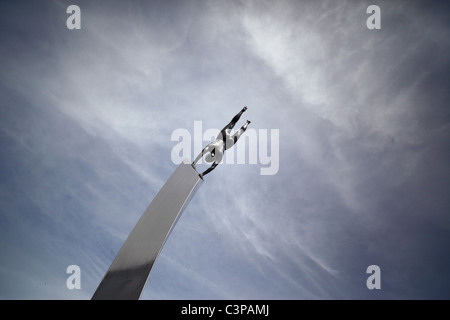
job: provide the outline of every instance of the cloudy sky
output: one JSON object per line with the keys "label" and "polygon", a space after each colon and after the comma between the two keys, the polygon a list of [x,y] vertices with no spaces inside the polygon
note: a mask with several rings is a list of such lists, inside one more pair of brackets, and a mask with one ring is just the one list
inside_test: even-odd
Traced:
{"label": "cloudy sky", "polygon": [[[249,119],[254,130],[279,129],[279,168],[275,175],[260,175],[263,164],[222,164],[209,174],[173,230],[152,271],[142,299],[450,299],[450,165],[450,8],[447,1],[205,1],[47,1],[2,1],[0,13],[0,299],[90,299],[129,232],[176,166],[171,160],[171,152],[177,142],[171,141],[171,133],[183,127],[193,134],[194,121],[202,121],[203,128],[222,128],[245,104],[249,108],[238,125]],[[81,30],[68,30],[66,8],[73,3],[81,8]],[[381,8],[381,30],[368,30],[366,8],[373,3]],[[66,267],[75,264],[81,269],[81,289],[68,290]],[[381,290],[368,290],[366,268],[377,264],[381,271]]]}

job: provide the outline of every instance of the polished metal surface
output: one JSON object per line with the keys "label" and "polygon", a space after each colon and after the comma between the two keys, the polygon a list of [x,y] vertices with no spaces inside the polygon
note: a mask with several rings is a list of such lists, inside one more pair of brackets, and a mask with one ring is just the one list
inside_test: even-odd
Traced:
{"label": "polished metal surface", "polygon": [[203,181],[198,174],[190,164],[182,163],[169,178],[150,204],[130,234],[114,260],[93,296],[92,299],[139,299],[154,263],[167,238],[182,212]]}
{"label": "polished metal surface", "polygon": [[233,118],[220,132],[214,141],[208,144],[198,155],[192,163],[194,168],[196,164],[204,155],[206,162],[212,162],[212,166],[200,174],[200,176],[203,180],[203,176],[207,174],[216,168],[218,164],[222,161],[223,155],[225,151],[233,146],[238,140],[246,130],[251,121],[247,120],[247,122],[237,131],[233,134],[231,134],[231,131],[239,120],[243,113],[248,109],[246,105],[238,114],[236,114]]}

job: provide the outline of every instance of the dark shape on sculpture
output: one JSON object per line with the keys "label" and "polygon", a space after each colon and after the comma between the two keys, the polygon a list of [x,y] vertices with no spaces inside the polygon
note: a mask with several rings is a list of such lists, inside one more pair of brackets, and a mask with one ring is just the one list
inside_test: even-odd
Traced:
{"label": "dark shape on sculpture", "polygon": [[200,178],[212,171],[221,161],[223,157],[224,152],[235,144],[240,137],[245,131],[251,122],[247,120],[247,122],[237,131],[231,136],[231,131],[239,120],[242,114],[248,109],[245,105],[244,108],[237,114],[233,118],[220,132],[214,141],[208,144],[200,153],[196,158],[192,164],[195,169],[195,165],[205,154],[205,162],[213,162],[210,168],[199,174]]}

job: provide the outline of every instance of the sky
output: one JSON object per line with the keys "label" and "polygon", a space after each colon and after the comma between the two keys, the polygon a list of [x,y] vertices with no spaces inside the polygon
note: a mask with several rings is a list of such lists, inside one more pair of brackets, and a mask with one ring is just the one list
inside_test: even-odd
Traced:
{"label": "sky", "polygon": [[[194,1],[45,1],[1,1],[0,11],[0,299],[90,299],[130,231],[176,166],[170,155],[177,142],[170,139],[173,131],[184,127],[193,135],[194,121],[201,121],[203,128],[222,128],[244,105],[249,107],[237,126],[249,119],[255,132],[278,130],[279,140],[248,142],[245,147],[278,151],[280,169],[273,175],[260,174],[266,163],[222,164],[209,174],[175,226],[151,272],[141,299],[450,299],[450,165],[450,8],[447,1],[302,1]],[[80,29],[68,30],[66,8],[75,3],[81,10]],[[380,7],[381,29],[368,29],[366,8],[374,3]],[[369,290],[366,284],[368,266],[379,265],[381,289]],[[70,264],[80,267],[81,289],[69,289],[66,284]]]}

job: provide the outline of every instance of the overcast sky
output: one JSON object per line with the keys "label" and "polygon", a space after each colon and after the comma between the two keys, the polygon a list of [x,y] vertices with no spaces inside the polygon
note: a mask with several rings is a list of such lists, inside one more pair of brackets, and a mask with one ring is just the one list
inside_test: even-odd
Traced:
{"label": "overcast sky", "polygon": [[[171,161],[172,131],[183,127],[193,134],[194,121],[202,121],[203,128],[221,128],[246,104],[248,109],[237,126],[251,120],[250,129],[279,129],[279,171],[274,175],[260,175],[261,164],[222,164],[209,174],[178,222],[154,266],[142,299],[450,299],[450,152],[450,7],[446,1],[54,1],[2,1],[0,12],[0,299],[90,299],[125,239],[159,189],[177,166]],[[66,288],[66,267],[75,264],[81,268],[81,290]],[[366,8],[373,3],[381,8],[381,30],[368,30]],[[67,29],[67,5],[76,4],[81,8],[81,30]],[[377,264],[381,271],[381,290],[368,290],[366,268]]]}

